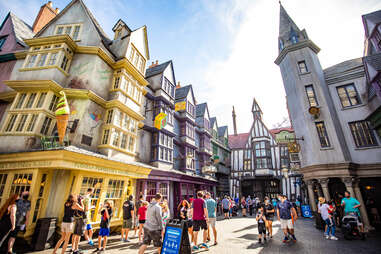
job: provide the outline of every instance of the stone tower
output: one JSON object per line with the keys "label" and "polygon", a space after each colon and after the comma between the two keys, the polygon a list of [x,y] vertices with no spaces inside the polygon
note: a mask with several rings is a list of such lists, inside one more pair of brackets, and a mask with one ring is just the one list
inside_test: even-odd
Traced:
{"label": "stone tower", "polygon": [[300,141],[301,149],[301,164],[302,168],[308,166],[317,166],[323,164],[339,163],[350,161],[350,155],[346,143],[339,140],[344,140],[344,135],[325,80],[323,70],[317,55],[320,49],[314,42],[310,40],[305,30],[300,30],[287,13],[282,5],[280,5],[280,18],[278,43],[279,47],[279,54],[275,62],[280,68],[284,86],[286,92],[289,111],[295,132],[298,137],[304,137],[304,141]]}

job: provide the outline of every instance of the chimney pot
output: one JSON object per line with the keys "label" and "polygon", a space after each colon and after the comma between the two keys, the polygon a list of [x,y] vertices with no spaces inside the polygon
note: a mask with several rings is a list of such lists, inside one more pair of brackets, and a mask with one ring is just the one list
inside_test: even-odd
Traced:
{"label": "chimney pot", "polygon": [[158,60],[156,60],[156,65],[158,65]]}
{"label": "chimney pot", "polygon": [[52,8],[52,1],[48,1],[47,5]]}
{"label": "chimney pot", "polygon": [[181,87],[180,82],[179,80],[176,87],[176,88],[180,88]]}
{"label": "chimney pot", "polygon": [[57,15],[60,11],[59,8],[56,8],[55,11]]}

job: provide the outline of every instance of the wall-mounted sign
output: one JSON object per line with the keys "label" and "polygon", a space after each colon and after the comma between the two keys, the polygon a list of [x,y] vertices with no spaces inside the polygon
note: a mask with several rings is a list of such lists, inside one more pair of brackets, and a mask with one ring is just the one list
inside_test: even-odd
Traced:
{"label": "wall-mounted sign", "polygon": [[316,119],[319,117],[320,113],[320,109],[317,107],[312,106],[312,107],[309,108],[308,112]]}
{"label": "wall-mounted sign", "polygon": [[167,115],[164,113],[162,112],[158,114],[155,118],[154,123],[154,127],[158,129],[159,130],[165,127],[167,123]]}
{"label": "wall-mounted sign", "polygon": [[300,151],[300,144],[299,144],[296,142],[290,142],[289,144],[288,142],[288,147],[289,153],[299,153]]}
{"label": "wall-mounted sign", "polygon": [[177,102],[175,105],[175,111],[181,111],[186,109],[186,101],[181,101],[183,102]]}

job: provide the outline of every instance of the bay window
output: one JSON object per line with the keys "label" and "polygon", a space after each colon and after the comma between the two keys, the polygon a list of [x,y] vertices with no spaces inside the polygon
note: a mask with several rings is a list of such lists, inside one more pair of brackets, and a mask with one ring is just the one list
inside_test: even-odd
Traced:
{"label": "bay window", "polygon": [[257,169],[271,169],[272,167],[271,152],[270,145],[269,141],[257,141],[259,142],[254,142],[255,156],[255,165]]}

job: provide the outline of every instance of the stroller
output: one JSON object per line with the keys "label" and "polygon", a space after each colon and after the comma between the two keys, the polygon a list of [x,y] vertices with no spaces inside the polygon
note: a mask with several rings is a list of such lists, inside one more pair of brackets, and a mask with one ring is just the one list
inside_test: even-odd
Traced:
{"label": "stroller", "polygon": [[360,232],[359,229],[359,225],[360,223],[358,219],[358,215],[355,213],[350,213],[346,215],[345,215],[342,220],[342,232],[346,240],[359,239],[365,240],[365,234]]}

